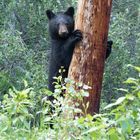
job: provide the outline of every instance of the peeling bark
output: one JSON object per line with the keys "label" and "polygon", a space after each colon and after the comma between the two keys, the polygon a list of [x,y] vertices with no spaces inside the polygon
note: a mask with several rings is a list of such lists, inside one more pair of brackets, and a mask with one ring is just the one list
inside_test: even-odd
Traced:
{"label": "peeling bark", "polygon": [[104,68],[105,58],[107,43],[107,39],[109,26],[109,22],[112,3],[112,0],[79,0],[76,21],[76,29],[80,29],[83,33],[83,41],[79,44],[76,46],[70,67],[68,77],[73,80],[77,82],[81,82],[91,87],[91,89],[89,89],[89,97],[83,99],[85,103],[89,102],[89,107],[87,111],[87,113],[93,114],[99,112],[100,100],[100,96],[102,85],[103,74]]}

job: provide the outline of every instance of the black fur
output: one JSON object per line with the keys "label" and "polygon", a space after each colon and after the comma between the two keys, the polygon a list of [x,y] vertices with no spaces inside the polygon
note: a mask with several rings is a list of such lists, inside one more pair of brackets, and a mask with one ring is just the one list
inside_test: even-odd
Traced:
{"label": "black fur", "polygon": [[107,42],[107,46],[106,55],[106,60],[110,55],[112,50],[113,40],[112,42],[111,40]]}
{"label": "black fur", "polygon": [[[47,10],[46,12],[49,20],[49,30],[51,41],[51,50],[49,68],[49,84],[48,86],[49,90],[53,92],[54,90],[54,86],[53,82],[56,81],[52,78],[58,76],[58,72],[62,65],[66,71],[63,76],[64,78],[67,77],[68,71],[72,56],[75,45],[77,43],[82,40],[82,34],[80,30],[74,30],[74,17],[73,19],[74,13],[74,9],[75,8],[71,7],[64,12],[60,12],[56,14],[54,14],[51,10]],[[62,26],[66,26],[68,32],[64,33],[63,32],[61,37],[59,31],[59,27],[62,23]]]}
{"label": "black fur", "polygon": [[[74,30],[74,9],[75,8],[71,7],[64,12],[60,12],[56,14],[51,11],[52,10],[47,10],[46,13],[49,20],[49,30],[51,41],[51,50],[49,68],[49,83],[48,87],[50,91],[54,92],[54,86],[53,82],[56,81],[52,78],[58,76],[58,72],[62,65],[66,71],[63,76],[64,78],[67,77],[69,67],[72,57],[75,44],[82,40],[82,34],[80,30]],[[112,41],[109,41],[108,43],[106,57],[107,58],[111,52]],[[60,30],[60,27],[62,27],[62,30]],[[51,98],[50,100],[52,100]]]}

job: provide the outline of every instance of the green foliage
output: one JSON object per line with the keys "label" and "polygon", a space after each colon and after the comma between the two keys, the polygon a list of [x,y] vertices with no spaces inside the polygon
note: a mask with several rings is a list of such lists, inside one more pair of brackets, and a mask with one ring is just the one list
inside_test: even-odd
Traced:
{"label": "green foliage", "polygon": [[109,39],[113,40],[113,45],[112,52],[106,63],[105,73],[104,77],[102,94],[105,101],[109,103],[114,99],[119,97],[122,96],[116,89],[114,92],[114,88],[120,88],[122,83],[126,77],[130,77],[136,75],[136,73],[130,69],[130,71],[127,66],[129,64],[135,65],[139,65],[140,59],[140,45],[139,34],[140,30],[139,29],[140,21],[139,17],[140,5],[139,0],[134,0],[136,1],[130,0],[113,0],[113,4],[111,16],[110,26],[109,35]]}
{"label": "green foliage", "polygon": [[[24,86],[21,84],[19,79],[26,79],[30,85],[38,89],[47,85],[47,76],[49,53],[49,47],[48,22],[45,12],[48,9],[52,9],[55,11],[60,11],[67,8],[68,6],[72,6],[76,7],[77,3],[77,0],[43,0],[39,1],[27,0],[23,1],[13,0],[8,1],[6,0],[2,0],[0,4],[0,8],[1,12],[0,17],[0,73],[6,77],[7,81],[7,86],[13,85],[19,89]],[[140,50],[139,27],[140,21],[139,17],[140,5],[139,0],[131,1],[133,0],[114,0],[113,5],[110,26],[109,37],[114,43],[112,53],[110,57],[107,61],[104,78],[103,85],[103,100],[108,103],[112,101],[112,100],[121,96],[117,90],[112,92],[114,88],[120,88],[122,81],[123,83],[124,78],[135,75],[135,72],[129,70],[127,67],[128,64],[139,65],[140,57],[139,58]],[[4,95],[4,91],[0,94]]]}
{"label": "green foliage", "polygon": [[[140,10],[140,5],[139,0],[113,0],[113,6],[110,27],[109,37],[114,43],[112,53],[106,64],[105,74],[104,75],[102,101],[101,108],[102,114],[98,114],[91,116],[85,112],[89,104],[83,105],[84,109],[83,113],[79,108],[79,103],[72,104],[71,100],[79,100],[83,104],[83,96],[89,96],[86,91],[89,87],[78,83],[78,86],[83,89],[77,92],[74,87],[74,82],[67,79],[63,83],[61,75],[57,78],[55,94],[47,90],[47,76],[49,53],[49,37],[47,29],[48,22],[45,13],[46,9],[52,9],[55,11],[59,11],[65,9],[69,6],[76,6],[78,0],[41,0],[37,1],[29,0],[22,1],[16,0],[2,0],[0,3],[0,65],[0,140],[8,140],[23,139],[28,140],[41,140],[45,139],[54,140],[118,140],[136,140],[140,139],[140,80],[136,72],[140,73],[140,67],[135,67],[131,65],[139,65],[140,59],[140,29],[139,31],[140,20],[139,16]],[[56,99],[53,103],[47,100],[47,97],[53,94]],[[66,98],[63,98],[59,95],[65,90],[67,91]],[[82,114],[84,117],[73,117],[74,113]],[[124,82],[126,86],[121,86],[125,78],[129,78]],[[49,128],[52,123],[53,125],[53,129]],[[133,67],[137,72],[133,71]]]}
{"label": "green foliage", "polygon": [[[102,140],[124,140],[128,139],[132,140],[136,140],[140,139],[140,108],[139,110],[140,102],[140,77],[136,78],[129,78],[124,82],[130,85],[130,90],[121,88],[119,91],[127,92],[126,96],[121,97],[116,100],[116,102],[110,104],[105,107],[104,113],[92,116],[83,112],[85,116],[72,116],[76,113],[82,113],[78,103],[72,103],[71,100],[78,100],[82,101],[83,96],[87,96],[86,91],[82,89],[77,92],[74,89],[74,82],[66,78],[66,84],[59,85],[61,76],[57,78],[58,82],[56,85],[56,89],[54,94],[56,99],[52,102],[47,100],[47,96],[51,95],[47,89],[41,89],[39,94],[35,98],[34,94],[35,90],[33,88],[29,88],[27,83],[28,82],[24,81],[24,90],[19,91],[14,88],[10,89],[7,95],[5,95],[3,100],[0,105],[0,135],[1,139],[13,139],[41,140],[46,139],[55,140],[59,139],[66,140]],[[67,92],[64,98],[60,95],[65,88]],[[40,102],[41,108],[37,111],[37,102]],[[140,67],[136,67],[132,66],[137,70],[140,75]],[[53,129],[50,128],[50,124],[53,124]],[[79,84],[77,84],[81,87],[86,87]],[[53,108],[52,112],[49,108]],[[34,122],[37,121],[37,123]]]}
{"label": "green foliage", "polygon": [[[3,81],[1,84],[1,87],[5,80],[5,83],[2,89],[3,90],[1,94],[3,94],[7,86],[7,90],[10,85],[14,85],[15,87],[19,89],[23,87],[23,85],[20,81],[22,80],[20,79],[25,79],[30,82],[31,85],[40,88],[42,85],[42,83],[46,82],[47,78],[46,71],[46,67],[45,63],[46,59],[46,53],[44,52],[45,51],[36,53],[31,49],[27,48],[27,46],[23,41],[21,37],[20,38],[21,33],[17,31],[14,31],[14,34],[11,30],[7,31],[9,30],[1,32],[0,52],[0,70],[1,68],[0,75],[2,76],[0,76]],[[37,55],[41,58],[35,58],[38,56],[35,55]],[[41,59],[41,62],[38,61]]]}

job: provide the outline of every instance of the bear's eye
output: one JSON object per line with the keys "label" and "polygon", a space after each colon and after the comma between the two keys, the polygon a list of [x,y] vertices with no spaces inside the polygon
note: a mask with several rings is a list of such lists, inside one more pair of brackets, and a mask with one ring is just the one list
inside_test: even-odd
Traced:
{"label": "bear's eye", "polygon": [[68,23],[66,23],[66,26],[70,26],[70,24]]}
{"label": "bear's eye", "polygon": [[59,23],[55,23],[56,26],[59,27]]}

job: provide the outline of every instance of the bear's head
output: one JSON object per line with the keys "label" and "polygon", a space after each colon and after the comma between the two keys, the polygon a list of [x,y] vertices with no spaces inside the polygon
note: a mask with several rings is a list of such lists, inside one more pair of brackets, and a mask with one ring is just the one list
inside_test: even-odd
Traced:
{"label": "bear's head", "polygon": [[59,12],[55,14],[55,13],[50,10],[47,10],[46,13],[49,20],[49,30],[51,37],[55,39],[56,38],[60,38],[65,39],[73,32],[74,28],[74,9],[73,7],[69,7],[65,12]]}

